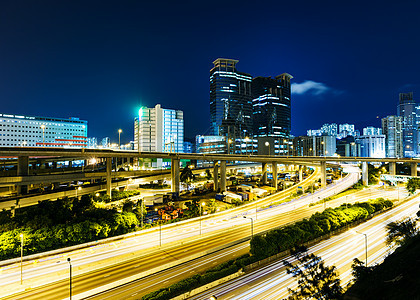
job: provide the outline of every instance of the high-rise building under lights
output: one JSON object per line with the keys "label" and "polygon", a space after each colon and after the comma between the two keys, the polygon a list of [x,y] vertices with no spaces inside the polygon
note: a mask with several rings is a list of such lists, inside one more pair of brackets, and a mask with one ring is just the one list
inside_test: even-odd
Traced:
{"label": "high-rise building under lights", "polygon": [[142,107],[139,111],[139,116],[135,118],[134,126],[135,138],[134,149],[143,152],[183,152],[184,134],[184,128],[183,113],[181,110],[163,109],[159,103],[153,108],[146,108]]}
{"label": "high-rise building under lights", "polygon": [[412,157],[416,156],[417,146],[417,133],[418,131],[416,123],[417,119],[416,112],[416,103],[413,98],[413,93],[412,92],[408,93],[399,93],[399,102],[398,106],[397,111],[398,116],[402,117],[403,133],[403,147],[404,157]]}
{"label": "high-rise building under lights", "polygon": [[385,145],[385,151],[387,157],[403,157],[404,153],[403,152],[403,124],[402,117],[396,116],[388,116],[382,119],[382,133],[386,136]]}
{"label": "high-rise building under lights", "polygon": [[218,58],[213,62],[214,66],[210,71],[210,104],[211,126],[211,134],[225,136],[229,139],[235,140],[244,138],[251,135],[252,131],[252,103],[251,84],[252,78],[249,74],[238,72],[236,66],[239,60]]}
{"label": "high-rise building under lights", "polygon": [[289,138],[291,127],[291,95],[290,80],[293,78],[290,74],[284,73],[274,79],[270,77],[257,77],[252,79],[252,92],[253,98],[252,102],[253,106],[253,129],[254,137],[270,136],[274,137]]}

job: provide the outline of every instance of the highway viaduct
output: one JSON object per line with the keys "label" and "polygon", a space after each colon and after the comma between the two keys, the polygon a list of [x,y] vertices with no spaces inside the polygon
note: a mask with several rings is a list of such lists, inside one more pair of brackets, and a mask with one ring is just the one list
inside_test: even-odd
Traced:
{"label": "highway viaduct", "polygon": [[[299,165],[299,180],[302,180],[302,166],[319,166],[321,169],[321,186],[326,186],[326,168],[327,164],[353,163],[362,164],[362,178],[363,184],[367,185],[368,175],[367,162],[389,163],[389,173],[396,176],[396,163],[409,163],[411,167],[411,176],[417,176],[417,166],[420,159],[412,158],[378,158],[356,157],[312,157],[290,156],[255,155],[219,154],[175,153],[147,152],[141,152],[129,150],[94,149],[79,149],[12,147],[0,147],[0,158],[17,158],[17,176],[12,178],[4,177],[0,177],[0,185],[5,184],[15,184],[21,187],[25,187],[30,183],[42,179],[37,179],[37,175],[29,175],[29,165],[31,159],[58,160],[89,160],[93,158],[104,160],[106,167],[106,172],[94,175],[99,177],[105,176],[107,194],[111,196],[111,191],[112,177],[116,176],[112,171],[112,158],[124,159],[159,158],[171,160],[171,170],[172,192],[179,193],[180,189],[180,160],[184,159],[213,162],[214,184],[214,190],[226,191],[226,163],[230,161],[239,162],[246,162],[261,163],[263,172],[263,180],[265,184],[267,180],[267,166],[271,164],[273,179],[273,187],[277,189],[278,183],[277,176],[278,164],[291,165]],[[132,171],[130,172],[118,172],[118,176],[135,176],[140,171]],[[220,172],[220,181],[217,179]],[[93,175],[86,175],[85,173],[86,178]]]}

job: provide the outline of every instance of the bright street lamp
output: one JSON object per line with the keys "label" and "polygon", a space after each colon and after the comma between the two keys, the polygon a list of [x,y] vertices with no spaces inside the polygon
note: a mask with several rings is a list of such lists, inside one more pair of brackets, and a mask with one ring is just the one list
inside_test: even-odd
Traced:
{"label": "bright street lamp", "polygon": [[79,185],[76,189],[76,199],[78,196],[78,191],[82,190],[82,187],[80,186]]}
{"label": "bright street lamp", "polygon": [[[251,220],[251,240],[253,237],[253,218],[251,217],[248,218]],[[247,216],[243,216],[243,218],[248,219]]]}
{"label": "bright street lamp", "polygon": [[122,129],[120,129],[118,130],[119,136],[119,142],[118,147],[120,150],[120,138],[122,131]]}
{"label": "bright street lamp", "polygon": [[268,155],[272,154],[271,153],[270,148],[270,144],[267,140],[265,143],[265,146],[268,146]]}
{"label": "bright street lamp", "polygon": [[67,260],[69,264],[69,276],[70,274],[69,279],[70,295],[70,300],[72,299],[72,270],[71,259],[69,258],[67,258]]}
{"label": "bright street lamp", "polygon": [[[158,220],[159,224],[159,230],[160,228],[159,233],[159,244],[161,248],[162,245],[162,230],[161,225],[162,221],[161,223],[162,220],[160,219]],[[155,209],[156,213],[158,210],[156,207]]]}
{"label": "bright street lamp", "polygon": [[43,124],[39,127],[42,129],[43,133],[43,147],[45,147],[45,129],[47,127]]}
{"label": "bright street lamp", "polygon": [[356,233],[361,234],[365,236],[365,262],[366,260],[365,265],[366,268],[368,265],[368,253],[367,238],[367,234],[365,233],[360,232],[356,231],[355,231]]}
{"label": "bright street lamp", "polygon": [[230,154],[231,143],[233,142],[232,139],[228,139],[228,145],[227,154]]}
{"label": "bright street lamp", "polygon": [[200,206],[200,236],[202,233],[202,227],[201,223],[202,215],[203,211],[202,213],[202,207],[206,206],[205,205],[205,202],[202,202]]}
{"label": "bright street lamp", "polygon": [[20,234],[21,242],[21,260],[20,262],[21,276],[20,280],[21,278],[21,286],[23,283],[23,234],[24,233]]}

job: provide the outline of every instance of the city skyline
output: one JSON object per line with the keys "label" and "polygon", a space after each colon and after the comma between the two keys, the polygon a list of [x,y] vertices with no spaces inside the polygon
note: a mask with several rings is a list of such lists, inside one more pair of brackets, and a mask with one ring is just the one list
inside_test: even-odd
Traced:
{"label": "city skyline", "polygon": [[305,135],[306,130],[318,128],[325,123],[353,123],[360,129],[367,126],[380,127],[381,117],[396,115],[399,92],[414,92],[415,100],[419,90],[419,75],[415,72],[419,65],[416,55],[420,46],[412,38],[420,24],[415,15],[420,5],[411,2],[395,3],[383,2],[381,7],[368,3],[357,3],[351,6],[330,2],[320,3],[305,2],[293,4],[267,2],[267,6],[251,7],[249,1],[224,3],[224,9],[235,13],[213,15],[218,2],[203,4],[199,7],[187,2],[180,5],[163,2],[142,4],[127,1],[119,5],[111,1],[99,1],[63,3],[45,2],[40,6],[25,0],[18,3],[5,1],[0,6],[0,54],[0,94],[3,100],[2,113],[63,118],[78,117],[89,122],[89,137],[109,136],[112,142],[118,140],[118,129],[122,128],[121,143],[133,140],[132,122],[140,106],[153,107],[158,103],[164,107],[184,111],[185,137],[192,138],[199,134],[206,134],[210,128],[209,89],[209,72],[215,59],[222,57],[239,60],[238,70],[254,76],[273,76],[286,72],[292,74],[292,135]]}

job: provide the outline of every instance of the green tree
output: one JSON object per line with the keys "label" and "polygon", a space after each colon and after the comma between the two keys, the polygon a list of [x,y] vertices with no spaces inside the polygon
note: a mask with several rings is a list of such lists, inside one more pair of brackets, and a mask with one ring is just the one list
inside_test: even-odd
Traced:
{"label": "green tree", "polygon": [[387,237],[386,243],[391,244],[396,243],[394,244],[400,245],[404,244],[406,241],[414,236],[419,232],[416,226],[416,220],[411,219],[410,217],[399,222],[392,222],[386,225],[386,228],[388,232]]}
{"label": "green tree", "polygon": [[125,212],[133,212],[134,203],[130,200],[125,200],[123,204],[122,211]]}
{"label": "green tree", "polygon": [[206,179],[209,180],[213,177],[212,176],[211,173],[209,169],[206,169],[205,173],[206,171]]}
{"label": "green tree", "polygon": [[192,180],[194,176],[189,166],[186,166],[182,171],[180,175],[180,179],[181,181],[186,183],[192,181]]}
{"label": "green tree", "polygon": [[407,183],[406,186],[407,191],[411,194],[415,194],[414,193],[420,186],[420,178],[410,178]]}
{"label": "green tree", "polygon": [[298,286],[296,290],[289,289],[290,294],[289,299],[335,299],[339,298],[343,291],[340,285],[340,280],[335,266],[329,267],[324,265],[323,261],[320,257],[313,254],[308,254],[306,247],[301,246],[291,252],[298,262],[294,265],[285,260],[284,263],[288,274],[293,274],[293,277],[297,278]]}
{"label": "green tree", "polygon": [[139,200],[137,203],[136,207],[133,211],[137,217],[138,220],[141,220],[143,213],[143,222],[147,212],[147,208],[143,200]]}
{"label": "green tree", "polygon": [[200,215],[200,203],[198,199],[192,199],[191,201],[185,202],[185,206],[186,205],[188,209],[185,211],[184,212],[184,216],[189,217],[187,218],[196,217]]}
{"label": "green tree", "polygon": [[372,273],[372,271],[377,267],[375,266],[366,267],[364,262],[360,260],[357,258],[355,258],[351,266],[352,268],[352,275],[354,276],[354,280],[358,281],[360,280],[364,280],[368,275]]}

